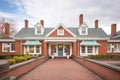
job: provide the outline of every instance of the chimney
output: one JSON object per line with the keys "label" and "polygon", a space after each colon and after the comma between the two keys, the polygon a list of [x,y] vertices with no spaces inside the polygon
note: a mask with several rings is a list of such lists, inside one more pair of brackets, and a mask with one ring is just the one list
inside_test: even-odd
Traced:
{"label": "chimney", "polygon": [[28,28],[28,20],[25,19],[24,26],[25,24],[25,28]]}
{"label": "chimney", "polygon": [[40,20],[40,23],[43,27],[44,25],[44,20]]}
{"label": "chimney", "polygon": [[114,36],[116,33],[116,28],[117,24],[112,24],[111,27],[111,36]]}
{"label": "chimney", "polygon": [[80,14],[79,19],[79,25],[83,24],[83,14]]}
{"label": "chimney", "polygon": [[98,20],[95,20],[95,28],[98,28]]}
{"label": "chimney", "polygon": [[10,33],[10,24],[9,23],[5,23],[5,37],[9,37]]}

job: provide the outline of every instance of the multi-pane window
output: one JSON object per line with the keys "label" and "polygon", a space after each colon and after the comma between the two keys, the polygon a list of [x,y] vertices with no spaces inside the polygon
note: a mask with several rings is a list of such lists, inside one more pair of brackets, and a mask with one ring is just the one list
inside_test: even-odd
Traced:
{"label": "multi-pane window", "polygon": [[107,49],[108,51],[112,51],[111,45],[113,44],[108,44]]}
{"label": "multi-pane window", "polygon": [[41,28],[37,28],[37,34],[41,34]]}
{"label": "multi-pane window", "polygon": [[10,46],[10,52],[15,52],[15,43],[11,43]]}
{"label": "multi-pane window", "polygon": [[93,47],[91,46],[89,46],[87,47],[88,51],[87,49],[88,53],[92,53],[93,51],[92,52]]}
{"label": "multi-pane window", "polygon": [[86,34],[86,28],[84,26],[82,29],[82,34]]}
{"label": "multi-pane window", "polygon": [[85,46],[82,46],[82,53],[85,53]]}
{"label": "multi-pane window", "polygon": [[36,46],[36,53],[40,53],[40,46]]}
{"label": "multi-pane window", "polygon": [[51,53],[56,53],[56,45],[51,45]]}
{"label": "multi-pane window", "polygon": [[64,35],[64,29],[58,29],[57,31],[57,35]]}
{"label": "multi-pane window", "polygon": [[8,50],[8,44],[6,43],[2,43],[2,52],[8,52],[7,48]]}
{"label": "multi-pane window", "polygon": [[70,53],[70,45],[64,45],[65,51],[65,53]]}
{"label": "multi-pane window", "polygon": [[34,53],[34,46],[29,46],[29,51],[30,53]]}

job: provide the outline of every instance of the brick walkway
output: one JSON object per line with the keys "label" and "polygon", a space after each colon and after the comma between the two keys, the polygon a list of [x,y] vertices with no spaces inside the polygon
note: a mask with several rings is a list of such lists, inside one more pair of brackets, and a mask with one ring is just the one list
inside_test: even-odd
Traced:
{"label": "brick walkway", "polygon": [[48,60],[46,63],[45,63],[41,65],[32,71],[20,78],[19,80],[102,80],[102,79],[87,69],[85,68],[81,65],[77,63],[71,59],[67,60],[69,59],[63,59],[60,58],[56,59],[51,60],[53,59]]}

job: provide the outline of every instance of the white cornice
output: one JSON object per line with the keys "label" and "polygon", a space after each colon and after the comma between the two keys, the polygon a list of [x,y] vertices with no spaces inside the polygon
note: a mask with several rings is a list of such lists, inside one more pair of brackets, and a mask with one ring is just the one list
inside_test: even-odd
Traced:
{"label": "white cornice", "polygon": [[16,40],[12,39],[0,39],[0,42],[14,42]]}
{"label": "white cornice", "polygon": [[109,40],[106,42],[120,42],[120,40]]}

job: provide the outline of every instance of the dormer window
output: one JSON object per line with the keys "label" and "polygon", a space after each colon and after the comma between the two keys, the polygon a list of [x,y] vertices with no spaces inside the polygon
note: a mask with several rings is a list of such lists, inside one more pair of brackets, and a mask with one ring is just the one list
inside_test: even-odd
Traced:
{"label": "dormer window", "polygon": [[87,24],[83,23],[82,26],[81,24],[78,30],[78,31],[80,35],[88,35],[88,28]]}
{"label": "dormer window", "polygon": [[41,34],[41,28],[37,28],[37,34]]}
{"label": "dormer window", "polygon": [[42,25],[39,23],[38,22],[35,26],[35,34],[38,35],[42,35],[44,33],[44,29]]}
{"label": "dormer window", "polygon": [[57,35],[64,35],[64,29],[58,29],[57,31]]}
{"label": "dormer window", "polygon": [[84,26],[82,29],[82,34],[86,34],[86,28]]}

